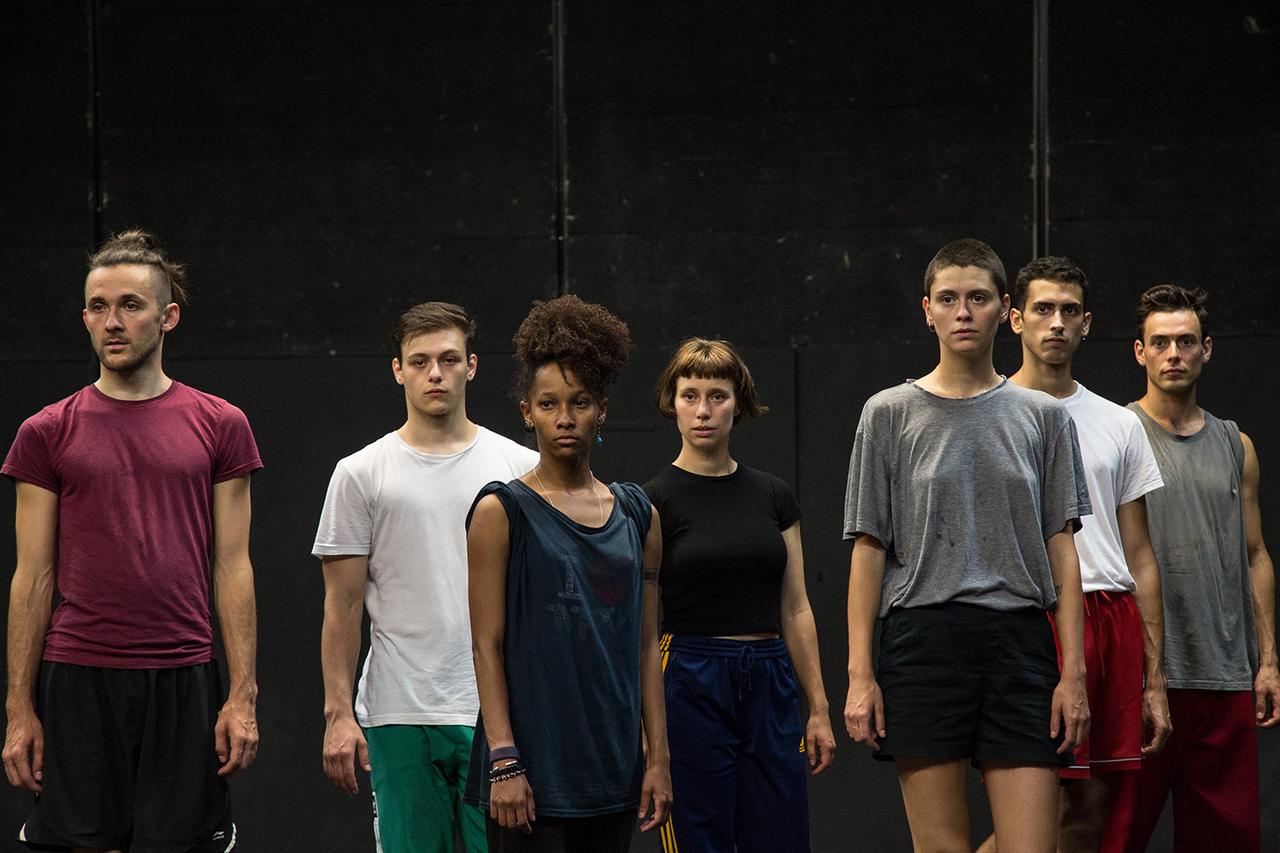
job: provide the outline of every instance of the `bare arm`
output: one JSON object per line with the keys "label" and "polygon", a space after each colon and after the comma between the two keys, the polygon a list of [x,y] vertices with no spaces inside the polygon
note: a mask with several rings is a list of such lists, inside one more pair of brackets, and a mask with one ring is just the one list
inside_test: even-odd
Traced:
{"label": "bare arm", "polygon": [[53,492],[29,483],[17,482],[15,528],[17,547],[17,564],[11,586],[8,621],[8,687],[6,705],[8,722],[3,757],[9,783],[39,793],[42,779],[43,727],[35,712],[34,693],[46,633],[50,622],[54,584],[58,514],[58,496]]}
{"label": "bare arm", "polygon": [[222,765],[218,775],[227,776],[249,767],[257,754],[259,739],[256,717],[256,605],[252,564],[249,555],[249,535],[251,515],[250,478],[246,475],[213,485],[213,592],[227,660],[230,683],[228,699],[219,713],[215,729],[215,747]]}
{"label": "bare arm", "polygon": [[[662,559],[662,544],[661,527],[657,510],[652,509],[650,527],[644,543],[641,648],[641,711],[646,747],[645,751],[646,765],[638,814],[642,822],[640,829],[646,831],[664,824],[667,820],[672,799],[672,790],[662,670],[659,652],[658,621],[659,590],[658,577]],[[652,815],[647,817],[652,804]]]}
{"label": "bare arm", "polygon": [[836,745],[829,718],[829,705],[822,678],[816,624],[806,590],[800,525],[798,521],[782,533],[787,552],[787,562],[783,578],[781,608],[781,628],[791,661],[808,704],[809,716],[805,733],[805,741],[811,773],[815,775],[826,769],[833,759]]}
{"label": "bare arm", "polygon": [[[509,697],[504,665],[505,611],[507,572],[509,553],[509,523],[504,507],[495,495],[486,495],[474,507],[467,540],[468,548],[469,601],[474,666],[485,733],[490,749],[515,745],[510,719]],[[536,818],[534,795],[524,775],[494,783],[490,790],[490,816],[504,828],[531,831],[531,824]]]}
{"label": "bare arm", "polygon": [[1259,657],[1259,669],[1254,684],[1256,720],[1259,726],[1272,727],[1280,723],[1280,675],[1277,671],[1275,620],[1275,581],[1273,565],[1263,539],[1259,497],[1260,467],[1255,447],[1247,435],[1240,433],[1245,453],[1242,483],[1242,499],[1252,592],[1255,628]]}
{"label": "bare arm", "polygon": [[1068,526],[1047,540],[1046,547],[1057,599],[1054,615],[1061,657],[1060,680],[1053,694],[1049,736],[1056,738],[1061,730],[1064,738],[1057,751],[1064,754],[1087,737],[1090,721],[1085,682],[1086,668],[1083,649],[1083,594],[1077,553],[1074,544],[1072,528]]}
{"label": "bare arm", "polygon": [[1163,666],[1163,609],[1160,574],[1155,554],[1150,542],[1144,498],[1140,497],[1117,508],[1119,531],[1127,565],[1135,583],[1135,599],[1143,625],[1144,658],[1143,714],[1145,727],[1152,735],[1142,748],[1143,754],[1154,754],[1162,748],[1172,731],[1167,701],[1166,682]]}
{"label": "bare arm", "polygon": [[879,607],[886,560],[885,546],[878,540],[865,534],[855,540],[851,557],[848,599],[849,688],[844,714],[847,731],[854,740],[878,750],[877,737],[885,737],[886,729],[882,693],[876,681],[872,653],[874,630]]}
{"label": "bare arm", "polygon": [[368,574],[368,555],[345,555],[323,557],[325,592],[321,650],[324,691],[324,714],[326,726],[322,752],[324,772],[336,786],[354,796],[359,790],[355,769],[357,761],[367,773],[371,770],[366,739],[354,716],[352,705],[352,690],[359,656],[363,610],[363,596]]}

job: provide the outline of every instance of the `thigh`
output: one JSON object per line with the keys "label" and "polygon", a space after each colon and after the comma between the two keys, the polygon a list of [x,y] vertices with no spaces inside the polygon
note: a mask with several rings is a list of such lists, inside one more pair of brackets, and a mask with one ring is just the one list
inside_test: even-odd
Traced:
{"label": "thigh", "polygon": [[1095,659],[1089,660],[1087,665],[1097,668],[1098,674],[1092,681],[1089,697],[1092,720],[1090,737],[1090,771],[1095,774],[1137,770],[1141,766],[1143,726],[1142,696],[1144,672],[1143,629],[1139,612],[1131,594],[1098,594],[1096,605],[1097,618],[1093,619],[1096,638]]}
{"label": "thigh", "polygon": [[1173,800],[1175,850],[1180,852],[1211,849],[1257,851],[1260,843],[1259,765],[1252,693],[1246,691],[1230,692],[1190,691],[1200,710],[1196,735],[1186,748],[1181,769],[1174,781]]}
{"label": "thigh", "polygon": [[1195,705],[1186,701],[1188,691],[1169,689],[1168,698],[1173,730],[1163,749],[1158,753],[1144,757],[1137,772],[1114,774],[1108,815],[1101,848],[1102,853],[1131,853],[1135,851],[1145,851],[1163,810],[1175,778],[1180,772],[1184,755],[1198,724]]}
{"label": "thigh", "polygon": [[729,670],[732,660],[670,649],[664,670],[668,736],[674,797],[670,821],[660,832],[667,853],[711,853],[732,849],[740,742],[733,730],[734,695]]}
{"label": "thigh", "polygon": [[410,853],[414,851],[430,851],[434,853],[453,853],[454,818],[453,794],[433,755],[432,746],[444,747],[443,761],[447,763],[451,754],[448,743],[444,739],[433,736],[428,726],[406,725],[388,725],[367,728],[365,732],[369,747],[372,793],[375,805],[375,833],[382,853]]}
{"label": "thigh", "polygon": [[969,822],[965,790],[968,762],[963,759],[945,761],[923,758],[901,757],[895,760],[901,791],[915,849],[948,853],[967,853],[970,849]]}
{"label": "thigh", "polygon": [[978,621],[985,610],[961,605],[936,606],[892,610],[881,625],[877,678],[884,700],[886,737],[880,741],[881,750],[872,754],[877,760],[891,760],[905,756],[943,760],[972,757],[975,731],[981,706],[982,675],[979,666],[983,650],[974,644],[981,631]]}
{"label": "thigh", "polygon": [[1053,693],[1060,678],[1052,626],[1043,611],[991,612],[985,633],[987,649],[983,683],[982,707],[974,749],[974,761],[1014,765],[1046,764],[1061,766],[1069,764],[1072,756],[1056,752],[1063,733],[1056,738],[1049,737]]}
{"label": "thigh", "polygon": [[626,853],[630,850],[631,840],[635,832],[636,816],[631,810],[585,818],[565,820],[565,853]]}
{"label": "thigh", "polygon": [[235,839],[227,781],[217,773],[220,766],[215,750],[214,729],[224,698],[218,664],[211,662],[201,665],[148,672],[151,686],[140,750],[136,792],[134,837],[130,853],[223,853]]}
{"label": "thigh", "polygon": [[1017,766],[984,764],[982,768],[993,820],[997,849],[1002,853],[1053,853],[1057,845],[1059,810],[1058,774],[1055,765]]}
{"label": "thigh", "polygon": [[487,849],[485,821],[485,811],[462,801],[467,786],[470,769],[470,761],[475,729],[469,726],[436,726],[427,728],[439,734],[449,752],[448,769],[448,785],[457,828],[467,853],[486,853]]}
{"label": "thigh", "polygon": [[85,667],[45,661],[41,664],[37,694],[37,710],[44,732],[42,795],[36,799],[32,814],[23,829],[23,839],[32,843],[109,849],[126,846],[132,832],[134,792],[137,763],[134,757],[141,735],[146,689],[142,672]]}
{"label": "thigh", "polygon": [[503,829],[493,818],[485,817],[489,853],[567,853],[565,824],[568,820],[553,818],[540,818],[532,824],[530,833],[514,829]]}
{"label": "thigh", "polygon": [[788,657],[757,659],[753,676],[754,687],[742,721],[748,734],[739,762],[737,793],[736,837],[738,853],[809,853],[810,841],[807,788],[808,766],[802,747],[804,734],[798,699],[798,689]]}

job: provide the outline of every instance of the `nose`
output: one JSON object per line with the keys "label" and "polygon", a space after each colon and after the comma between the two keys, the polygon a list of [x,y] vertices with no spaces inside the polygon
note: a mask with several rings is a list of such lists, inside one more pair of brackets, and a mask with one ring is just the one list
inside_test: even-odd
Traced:
{"label": "nose", "polygon": [[118,330],[124,328],[120,313],[117,308],[109,308],[106,315],[105,328],[113,330]]}
{"label": "nose", "polygon": [[1051,331],[1060,332],[1065,330],[1065,321],[1062,313],[1060,310],[1053,313],[1051,320]]}
{"label": "nose", "polygon": [[431,361],[428,373],[428,380],[435,382],[442,381],[442,373],[439,361]]}
{"label": "nose", "polygon": [[711,413],[709,404],[705,397],[699,401],[695,411],[695,416],[699,419],[705,420],[709,418]]}
{"label": "nose", "polygon": [[556,421],[557,427],[564,428],[572,428],[575,424],[573,416],[573,411],[570,405],[566,405],[558,408]]}

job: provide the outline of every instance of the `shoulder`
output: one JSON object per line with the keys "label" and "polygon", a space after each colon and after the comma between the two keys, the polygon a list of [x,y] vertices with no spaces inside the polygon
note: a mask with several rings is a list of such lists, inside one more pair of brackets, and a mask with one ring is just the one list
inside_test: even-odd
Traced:
{"label": "shoulder", "polygon": [[173,383],[175,403],[198,416],[207,418],[219,424],[248,424],[248,419],[240,408],[221,397],[193,388],[175,380]]}
{"label": "shoulder", "polygon": [[616,498],[622,502],[624,509],[642,530],[647,530],[653,516],[653,505],[644,488],[633,482],[615,482],[612,487]]}
{"label": "shoulder", "polygon": [[1029,417],[1036,419],[1042,424],[1048,434],[1064,429],[1073,422],[1066,406],[1058,399],[1047,393],[1037,390],[1024,388],[1011,382],[1006,382],[1003,398],[1007,406],[1024,413]]}
{"label": "shoulder", "polygon": [[465,525],[468,530],[474,525],[485,526],[496,523],[507,523],[515,505],[514,495],[510,484],[497,481],[492,481],[483,486],[478,492],[466,517]]}
{"label": "shoulder", "polygon": [[867,399],[863,407],[864,416],[903,407],[919,399],[920,392],[912,382],[903,382],[878,392]]}
{"label": "shoulder", "polygon": [[673,465],[667,465],[653,476],[644,484],[643,489],[649,498],[656,503],[670,496],[677,482],[673,473],[676,469]]}
{"label": "shoulder", "polygon": [[366,475],[395,454],[394,433],[388,433],[358,450],[340,459],[335,466],[337,471],[356,476]]}
{"label": "shoulder", "polygon": [[522,472],[536,464],[538,460],[538,452],[481,425],[477,425],[477,444],[488,453],[498,455],[518,464],[526,464]]}
{"label": "shoulder", "polygon": [[1137,414],[1129,408],[1116,403],[1091,391],[1080,385],[1082,397],[1075,406],[1069,408],[1069,412],[1077,421],[1078,427],[1083,422],[1087,424],[1095,423],[1099,425],[1113,428],[1118,432],[1133,434],[1141,432],[1141,421]]}
{"label": "shoulder", "polygon": [[742,466],[742,475],[744,483],[773,495],[791,495],[793,490],[788,482],[777,475],[747,466]]}

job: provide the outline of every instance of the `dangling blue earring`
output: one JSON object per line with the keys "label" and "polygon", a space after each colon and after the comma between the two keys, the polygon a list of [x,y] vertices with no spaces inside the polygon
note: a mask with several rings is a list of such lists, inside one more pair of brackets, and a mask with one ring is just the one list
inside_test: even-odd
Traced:
{"label": "dangling blue earring", "polygon": [[599,446],[604,444],[604,440],[602,430],[598,430],[596,438],[596,445]]}

